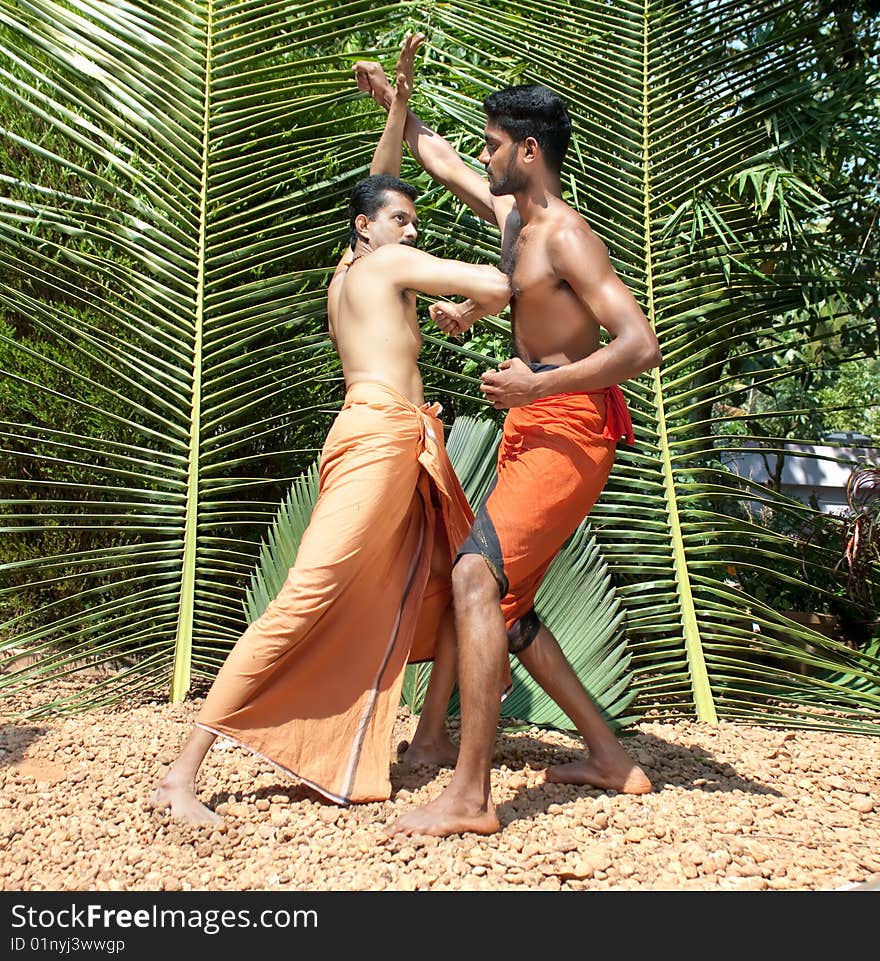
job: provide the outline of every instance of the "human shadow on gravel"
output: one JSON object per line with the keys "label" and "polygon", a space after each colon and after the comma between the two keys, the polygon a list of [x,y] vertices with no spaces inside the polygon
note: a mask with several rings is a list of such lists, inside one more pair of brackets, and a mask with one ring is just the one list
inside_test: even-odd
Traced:
{"label": "human shadow on gravel", "polygon": [[[655,792],[670,787],[707,792],[723,792],[740,791],[751,794],[782,797],[781,792],[761,782],[740,774],[728,763],[715,760],[706,748],[675,745],[645,732],[622,740],[624,748],[643,769],[653,784]],[[494,766],[505,764],[512,770],[520,770],[527,766],[534,770],[584,759],[588,752],[547,743],[539,738],[519,735],[515,737],[499,734]],[[581,796],[599,797],[604,795],[615,796],[618,792],[585,785],[562,784],[548,782],[520,790],[514,798],[498,806],[497,813],[503,825],[545,810],[551,805],[569,802]]]}
{"label": "human shadow on gravel", "polygon": [[0,724],[0,764],[10,766],[22,760],[28,747],[46,732],[47,728],[32,726],[26,726],[14,724]]}
{"label": "human shadow on gravel", "polygon": [[[641,733],[631,741],[638,743],[639,753],[646,753],[652,760],[641,765],[653,782],[656,788],[671,786],[706,792],[723,792],[740,791],[753,794],[783,797],[782,793],[764,782],[750,778],[747,772],[739,772],[728,762],[717,761],[705,747],[688,747],[671,743],[648,733]],[[627,748],[629,738],[622,743]]]}
{"label": "human shadow on gravel", "polygon": [[239,786],[234,789],[230,788],[214,792],[206,803],[213,811],[218,804],[231,802],[236,803],[252,797],[254,802],[265,799],[271,801],[272,797],[283,795],[287,797],[288,803],[292,804],[308,800],[331,804],[324,796],[306,785],[288,781],[288,782],[269,785],[255,790],[249,786]]}

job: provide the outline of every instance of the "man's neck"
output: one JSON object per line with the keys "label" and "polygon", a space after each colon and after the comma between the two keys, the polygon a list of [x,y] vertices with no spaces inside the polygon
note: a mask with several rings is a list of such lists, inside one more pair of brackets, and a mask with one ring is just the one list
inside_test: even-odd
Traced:
{"label": "man's neck", "polygon": [[553,199],[561,197],[561,187],[558,177],[530,185],[525,190],[513,193],[520,218],[520,223],[524,226],[543,217],[551,205]]}
{"label": "man's neck", "polygon": [[358,239],[354,248],[353,253],[352,262],[353,262],[369,254],[372,250],[368,243],[361,239]]}

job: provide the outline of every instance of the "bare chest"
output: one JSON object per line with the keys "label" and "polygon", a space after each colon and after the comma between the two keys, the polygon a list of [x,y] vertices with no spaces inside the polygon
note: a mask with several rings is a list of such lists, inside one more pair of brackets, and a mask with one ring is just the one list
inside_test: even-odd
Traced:
{"label": "bare chest", "polygon": [[513,298],[518,306],[535,298],[542,299],[557,290],[562,283],[553,268],[547,253],[546,239],[539,234],[528,234],[515,228],[507,232],[502,245],[501,267],[510,279]]}

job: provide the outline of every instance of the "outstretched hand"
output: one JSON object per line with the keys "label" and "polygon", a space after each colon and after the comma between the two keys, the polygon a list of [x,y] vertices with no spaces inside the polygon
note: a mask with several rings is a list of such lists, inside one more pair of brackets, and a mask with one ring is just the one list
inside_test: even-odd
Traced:
{"label": "outstretched hand", "polygon": [[514,357],[499,364],[498,369],[484,372],[481,377],[482,382],[480,389],[496,409],[506,409],[528,405],[538,398],[538,376],[520,359]]}
{"label": "outstretched hand", "polygon": [[354,70],[357,86],[361,92],[368,93],[377,104],[387,109],[390,105],[393,95],[393,90],[380,64],[373,61],[358,61],[354,66]]}
{"label": "outstretched hand", "polygon": [[414,80],[414,62],[415,54],[426,38],[422,33],[407,35],[396,65],[396,90],[398,96],[408,100],[413,92]]}
{"label": "outstretched hand", "polygon": [[396,93],[406,100],[411,96],[414,84],[414,63],[415,53],[425,40],[425,34],[417,33],[406,36],[396,65],[396,88],[392,87],[381,65],[374,61],[357,61],[353,68],[358,89],[367,94],[380,106],[388,110]]}

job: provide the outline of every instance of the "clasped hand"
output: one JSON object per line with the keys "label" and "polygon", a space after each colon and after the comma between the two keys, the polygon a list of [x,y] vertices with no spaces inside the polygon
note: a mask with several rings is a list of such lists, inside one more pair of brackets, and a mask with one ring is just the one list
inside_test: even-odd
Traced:
{"label": "clasped hand", "polygon": [[482,373],[480,389],[496,409],[506,409],[528,405],[540,397],[538,390],[539,378],[520,358],[512,358],[501,362],[496,370],[490,370]]}

